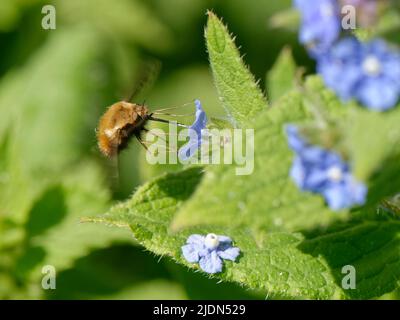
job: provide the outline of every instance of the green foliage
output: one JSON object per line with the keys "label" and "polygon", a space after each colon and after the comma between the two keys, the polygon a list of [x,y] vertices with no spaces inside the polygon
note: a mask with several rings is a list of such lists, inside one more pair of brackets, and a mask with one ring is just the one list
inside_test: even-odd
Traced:
{"label": "green foliage", "polygon": [[285,94],[289,92],[293,88],[295,84],[296,72],[296,64],[292,56],[291,50],[288,48],[284,48],[278,58],[276,63],[267,76],[267,83],[270,99],[273,103]]}
{"label": "green foliage", "polygon": [[153,257],[147,254],[140,247],[134,247],[124,244],[121,244],[111,247],[93,251],[77,260],[73,269],[69,269],[61,272],[57,278],[57,290],[47,292],[46,298],[51,299],[120,299],[124,300],[131,299],[185,299],[186,295],[183,289],[170,275],[167,266],[162,263],[153,263]]}
{"label": "green foliage", "polygon": [[326,224],[335,219],[345,217],[333,213],[325,207],[322,199],[318,196],[301,192],[288,177],[290,165],[294,155],[287,145],[286,138],[283,127],[285,123],[296,122],[312,117],[303,106],[301,96],[298,92],[294,93],[285,97],[273,108],[260,115],[254,124],[255,138],[254,172],[250,175],[236,176],[235,166],[214,166],[210,168],[196,192],[196,196],[185,204],[174,219],[173,226],[176,229],[199,224],[238,225],[245,225],[255,230],[262,229],[282,229],[296,230]]}
{"label": "green foliage", "polygon": [[[271,297],[327,299],[340,298],[372,298],[394,290],[397,285],[395,280],[399,275],[399,245],[400,221],[379,221],[359,223],[338,224],[330,227],[327,231],[309,233],[307,238],[299,233],[271,232],[260,231],[254,235],[245,227],[195,226],[178,233],[171,233],[169,227],[173,216],[180,206],[194,191],[202,174],[200,168],[191,168],[178,173],[171,173],[154,180],[140,188],[131,200],[113,208],[105,215],[87,220],[125,228],[129,226],[138,242],[157,255],[170,257],[175,261],[197,270],[197,265],[187,263],[180,252],[180,248],[190,234],[196,233],[205,234],[211,232],[227,234],[233,238],[236,246],[241,247],[242,255],[237,263],[228,262],[223,272],[215,276],[226,281],[234,281],[253,289],[261,290],[267,296]],[[348,264],[354,265],[358,271],[357,278],[361,286],[352,292],[341,289],[342,267]]]}
{"label": "green foliage", "polygon": [[[400,258],[399,169],[400,158],[399,107],[382,114],[370,112],[353,103],[342,104],[317,75],[302,79],[290,50],[302,65],[311,65],[297,48],[295,35],[279,29],[279,38],[271,26],[291,30],[298,27],[298,13],[289,8],[291,0],[264,3],[254,0],[244,2],[218,1],[214,7],[221,11],[239,36],[255,77],[245,64],[226,27],[213,13],[203,14],[208,3],[196,0],[187,4],[184,0],[162,1],[121,0],[116,4],[106,1],[49,1],[57,8],[57,30],[42,30],[40,25],[42,1],[8,1],[0,13],[1,45],[5,48],[0,55],[0,299],[7,299],[272,299],[399,299]],[[101,160],[96,145],[94,129],[100,115],[108,105],[129,96],[142,61],[155,58],[163,61],[163,70],[153,89],[133,101],[141,103],[145,98],[150,110],[185,104],[199,97],[210,119],[210,128],[251,128],[255,130],[254,172],[248,176],[236,176],[235,165],[216,165],[184,167],[180,165],[149,165],[145,160],[145,150],[133,141],[118,159],[119,181],[115,181],[116,171],[108,160]],[[294,153],[287,146],[284,125],[295,122],[314,143],[337,150],[351,163],[356,176],[370,187],[367,206],[334,213],[328,209],[321,197],[298,190],[288,176]],[[201,272],[197,264],[190,264],[182,256],[181,247],[191,233],[229,235],[242,253],[236,262],[225,261],[222,273],[210,276]],[[387,12],[376,30],[364,30],[364,35],[391,33],[398,26],[398,13]],[[53,265],[57,272],[57,290],[42,290],[42,267]],[[353,264],[357,272],[356,289],[344,290],[342,267]],[[265,80],[271,108],[256,81],[259,76]],[[211,72],[207,70],[202,30],[206,18],[205,38]],[[175,111],[185,115],[192,106]],[[190,123],[192,118],[181,117],[181,122]]]}
{"label": "green foliage", "polygon": [[220,98],[222,104],[230,116],[233,123],[240,128],[246,121],[255,117],[259,112],[267,107],[267,103],[253,76],[243,64],[241,60],[240,55],[225,27],[222,23],[212,12],[208,12],[209,17],[205,34],[210,63],[213,73],[214,79]]}
{"label": "green foliage", "polygon": [[[288,177],[293,155],[287,144],[283,126],[288,123],[299,123],[308,126],[313,123],[323,123],[328,132],[336,119],[343,119],[339,145],[345,145],[349,159],[354,160],[356,171],[364,173],[363,178],[371,183],[387,181],[386,169],[398,168],[398,161],[380,171],[377,165],[385,159],[397,158],[399,138],[397,111],[385,115],[371,114],[353,105],[347,105],[347,111],[331,92],[325,89],[319,77],[312,77],[293,90],[293,77],[296,67],[286,50],[268,78],[275,103],[273,108],[263,110],[261,101],[249,107],[240,102],[237,95],[245,96],[254,91],[244,92],[242,88],[256,88],[253,78],[244,72],[237,55],[226,29],[213,14],[209,14],[209,20],[206,35],[212,69],[221,100],[237,121],[255,129],[255,146],[254,173],[249,176],[236,176],[234,166],[223,165],[191,168],[159,177],[139,188],[131,199],[114,207],[107,214],[87,220],[123,227],[130,227],[136,240],[147,249],[161,256],[165,256],[192,269],[198,269],[198,265],[188,263],[182,256],[180,249],[189,235],[195,233],[206,234],[211,232],[231,236],[242,253],[236,263],[226,261],[224,271],[214,277],[260,291],[267,297],[286,298],[338,299],[343,298],[374,298],[396,290],[399,285],[399,247],[400,221],[375,214],[366,207],[354,212],[347,210],[337,213],[330,211],[320,196],[299,191]],[[342,267],[353,264],[357,271],[357,289],[347,290],[342,287]],[[392,194],[396,186],[378,191],[371,187],[370,197],[378,201]],[[361,133],[369,128],[378,135],[371,142],[376,154],[367,160],[371,147],[368,138]]]}
{"label": "green foliage", "polygon": [[170,49],[172,40],[170,30],[158,19],[153,15],[151,11],[138,0],[122,0],[115,3],[110,7],[108,0],[90,0],[83,2],[75,0],[69,1],[56,1],[56,5],[60,10],[60,17],[67,23],[76,23],[84,20],[88,21],[94,28],[99,29],[103,36],[106,36],[119,39],[123,41],[132,41],[153,50],[162,51]]}
{"label": "green foliage", "polygon": [[276,28],[289,29],[287,30],[296,31],[300,25],[300,21],[301,17],[299,11],[294,8],[290,8],[285,10],[280,11],[272,16],[270,19],[269,24],[270,22],[271,27]]}
{"label": "green foliage", "polygon": [[357,110],[350,118],[346,128],[348,132],[346,139],[348,149],[352,151],[352,157],[354,160],[355,173],[360,179],[369,180],[369,203],[374,206],[385,197],[392,196],[396,194],[400,189],[400,172],[399,168],[400,158],[400,133],[399,129],[400,113],[400,109],[397,108],[391,112],[383,114],[371,113],[364,110]]}
{"label": "green foliage", "polygon": [[[55,38],[49,38],[45,47],[32,57],[25,69],[10,75],[5,79],[0,91],[1,111],[5,116],[0,123],[0,130],[3,134],[1,174],[3,178],[0,184],[1,193],[0,198],[2,209],[0,218],[1,242],[0,254],[9,256],[9,261],[0,269],[0,273],[8,274],[8,282],[14,285],[21,283],[31,298],[42,297],[40,286],[43,266],[49,264],[55,267],[58,272],[71,267],[76,259],[85,255],[93,249],[107,247],[115,241],[132,242],[128,233],[122,234],[107,228],[98,229],[93,226],[79,226],[78,221],[81,216],[104,211],[110,202],[110,195],[107,189],[104,176],[98,164],[92,160],[87,159],[87,146],[91,144],[90,135],[92,123],[87,123],[87,115],[96,111],[90,101],[97,91],[105,87],[93,78],[93,72],[98,71],[98,63],[105,51],[98,51],[100,42],[98,37],[87,29],[78,27],[64,32]],[[1,293],[3,298],[18,295],[17,289]],[[74,50],[85,43],[89,46],[87,50]],[[29,130],[29,139],[25,136]],[[106,72],[106,68],[100,71]]]}
{"label": "green foliage", "polygon": [[354,32],[355,36],[361,41],[369,41],[375,38],[380,37],[386,34],[390,34],[392,32],[396,33],[400,27],[400,15],[398,11],[394,10],[386,10],[381,16],[378,20],[376,25],[372,27],[367,29],[363,28],[357,28]]}

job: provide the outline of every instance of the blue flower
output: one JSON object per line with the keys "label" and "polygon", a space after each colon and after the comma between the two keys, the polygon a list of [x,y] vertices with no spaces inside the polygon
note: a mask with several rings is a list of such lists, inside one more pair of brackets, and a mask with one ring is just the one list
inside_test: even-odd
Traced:
{"label": "blue flower", "polygon": [[206,135],[204,131],[206,127],[207,123],[207,117],[205,112],[203,109],[199,100],[195,100],[196,109],[195,120],[192,125],[188,127],[189,131],[189,139],[188,143],[183,146],[179,149],[178,156],[181,161],[185,161],[192,157],[196,151],[200,148],[203,139]]}
{"label": "blue flower", "polygon": [[211,233],[204,236],[195,234],[188,237],[186,245],[182,246],[182,252],[185,259],[191,263],[199,263],[200,268],[206,272],[212,274],[221,272],[223,264],[222,259],[234,261],[239,256],[240,252],[239,248],[235,247],[232,247],[232,240],[226,236],[216,235]]}
{"label": "blue flower", "polygon": [[290,175],[298,187],[302,190],[322,194],[331,210],[339,210],[351,207],[355,205],[362,205],[366,202],[367,189],[365,185],[359,182],[352,176],[349,165],[336,153],[308,143],[305,139],[300,136],[297,127],[290,125],[286,127],[286,131],[289,145],[296,155],[290,173]]}
{"label": "blue flower", "polygon": [[327,86],[336,92],[340,98],[346,101],[353,98],[357,100],[370,109],[381,111],[386,110],[395,106],[400,97],[400,51],[392,48],[382,40],[377,40],[367,43],[362,43],[354,38],[345,38],[337,43],[327,54],[318,59],[317,67],[318,71],[322,76]]}
{"label": "blue flower", "polygon": [[294,5],[301,12],[302,23],[299,36],[300,42],[306,45],[309,49],[311,55],[318,56],[328,50],[340,35],[341,28],[339,6],[336,0],[294,0]]}

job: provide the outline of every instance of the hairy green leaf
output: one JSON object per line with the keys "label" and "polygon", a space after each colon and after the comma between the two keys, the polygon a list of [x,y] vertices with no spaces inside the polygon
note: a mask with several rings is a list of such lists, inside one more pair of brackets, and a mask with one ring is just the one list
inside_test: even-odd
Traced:
{"label": "hairy green leaf", "polygon": [[209,57],[215,83],[223,106],[231,117],[231,121],[238,127],[243,127],[245,122],[252,119],[261,111],[267,107],[267,102],[263,94],[255,81],[254,77],[243,63],[238,50],[229,34],[227,29],[217,17],[212,12],[208,12],[208,21],[205,33],[206,40]]}
{"label": "hairy green leaf", "polygon": [[276,101],[285,94],[292,90],[295,84],[296,70],[296,64],[292,56],[291,49],[287,47],[283,49],[273,67],[267,75],[267,84],[269,96],[272,103]]}
{"label": "hairy green leaf", "polygon": [[375,204],[386,197],[395,195],[400,189],[400,108],[398,107],[391,111],[386,113],[376,113],[369,110],[361,109],[355,110],[350,116],[344,129],[346,146],[351,153],[354,164],[355,175],[360,179],[365,181],[369,180],[370,189],[369,192],[369,200],[371,204]]}
{"label": "hairy green leaf", "polygon": [[255,135],[254,171],[250,175],[236,176],[236,165],[222,165],[211,167],[205,175],[195,194],[182,208],[173,220],[173,228],[177,229],[189,226],[204,225],[211,225],[234,226],[245,225],[255,230],[260,229],[276,229],[297,230],[326,224],[336,219],[342,219],[346,217],[344,213],[339,215],[330,211],[325,205],[322,197],[305,192],[301,192],[288,176],[294,153],[288,147],[284,127],[286,123],[297,122],[313,118],[302,102],[302,95],[296,91],[281,99],[277,105],[261,114],[254,124]]}
{"label": "hairy green leaf", "polygon": [[[140,188],[131,199],[114,207],[106,215],[90,218],[86,220],[122,227],[130,227],[135,238],[147,249],[158,255],[167,256],[175,261],[191,268],[198,269],[197,264],[190,264],[182,257],[181,248],[188,236],[194,233],[205,234],[213,232],[230,236],[234,241],[234,245],[240,248],[242,253],[237,262],[226,261],[223,273],[212,276],[226,281],[233,281],[253,289],[261,290],[267,298],[302,298],[325,299],[352,298],[372,298],[394,290],[399,286],[396,279],[400,276],[399,266],[400,262],[400,223],[386,220],[356,224],[343,224],[331,225],[328,231],[320,230],[304,235],[298,233],[274,232],[268,234],[262,231],[255,234],[245,227],[220,227],[211,225],[186,229],[177,233],[171,233],[169,227],[172,217],[183,201],[193,193],[201,175],[199,168],[192,168],[181,172],[168,174],[156,179]],[[349,264],[356,268],[357,289],[348,290],[342,289],[342,279],[347,274],[342,272],[342,268]]]}

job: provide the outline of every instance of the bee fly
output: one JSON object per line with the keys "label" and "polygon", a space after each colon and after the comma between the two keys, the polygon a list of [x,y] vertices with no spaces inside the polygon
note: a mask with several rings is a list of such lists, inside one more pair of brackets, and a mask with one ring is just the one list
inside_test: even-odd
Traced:
{"label": "bee fly", "polygon": [[128,102],[125,100],[112,104],[100,119],[97,131],[97,137],[99,149],[105,156],[110,157],[114,156],[126,147],[129,141],[132,137],[136,137],[139,142],[146,148],[144,143],[141,138],[141,132],[146,131],[145,124],[150,120],[161,122],[169,123],[170,121],[153,117],[153,115],[146,106]]}
{"label": "bee fly", "polygon": [[[139,104],[131,103],[132,99],[139,91],[143,90],[143,86],[149,83],[151,78],[155,78],[160,68],[160,64],[154,61],[151,65],[143,66],[152,71],[146,70],[141,75],[139,72],[140,79],[138,79],[135,89],[128,100],[120,101],[115,103],[110,106],[100,119],[96,132],[99,149],[104,155],[111,158],[115,156],[122,150],[127,147],[128,143],[132,137],[136,137],[143,147],[147,148],[144,141],[140,138],[143,131],[148,131],[145,127],[146,123],[150,120],[159,122],[170,123],[170,121],[152,116],[156,114],[171,116],[180,116],[162,112],[167,110],[179,108],[180,107],[165,108],[152,112],[143,104]],[[177,123],[178,126],[184,126],[183,124]]]}

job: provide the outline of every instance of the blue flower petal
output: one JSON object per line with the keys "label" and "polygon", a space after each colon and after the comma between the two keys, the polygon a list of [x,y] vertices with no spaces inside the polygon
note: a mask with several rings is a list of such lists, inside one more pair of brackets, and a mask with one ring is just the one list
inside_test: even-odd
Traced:
{"label": "blue flower petal", "polygon": [[317,168],[315,170],[311,171],[307,177],[305,185],[306,188],[311,191],[317,191],[321,189],[327,181],[327,174],[326,170],[322,170]]}
{"label": "blue flower petal", "polygon": [[392,56],[388,57],[383,61],[382,62],[383,70],[383,74],[385,74],[385,76],[389,78],[400,88],[400,54],[393,54]]}
{"label": "blue flower petal", "polygon": [[200,258],[198,249],[195,245],[189,244],[182,246],[182,252],[185,259],[190,263],[194,263],[198,262]]}
{"label": "blue flower petal", "polygon": [[197,234],[193,234],[188,237],[187,242],[188,244],[192,244],[203,245],[205,238],[204,236]]}
{"label": "blue flower petal", "polygon": [[218,273],[222,271],[222,261],[220,257],[218,255],[216,251],[211,251],[210,254],[206,255],[205,256],[200,258],[199,263],[200,268],[206,272],[211,274],[216,273]]}
{"label": "blue flower petal", "polygon": [[326,156],[326,151],[320,147],[318,146],[310,146],[308,147],[303,149],[301,153],[302,157],[301,156],[302,160],[308,164],[315,163],[317,163]]}
{"label": "blue flower petal", "polygon": [[232,239],[229,237],[221,235],[218,235],[218,241],[221,243],[231,244],[232,243]]}
{"label": "blue flower petal", "polygon": [[320,55],[327,51],[340,34],[340,25],[339,8],[337,2],[334,0],[320,0],[317,2],[314,0],[295,0],[294,3],[295,7],[301,12],[302,20],[299,36],[300,42],[308,46],[311,55],[316,56]]}
{"label": "blue flower petal", "polygon": [[317,70],[322,76],[326,85],[327,86],[335,91],[344,101],[349,100],[352,96],[355,88],[357,84],[362,76],[362,73],[358,65],[348,64],[345,69],[341,67],[341,62],[337,61],[333,61],[329,59],[324,59],[326,60],[322,60],[318,63]]}
{"label": "blue flower petal", "polygon": [[305,184],[304,182],[306,175],[306,171],[302,161],[299,157],[296,157],[294,160],[293,164],[290,171],[290,175],[296,184],[300,189],[303,189]]}
{"label": "blue flower petal", "polygon": [[336,153],[331,151],[325,150],[324,160],[325,168],[329,168],[333,166],[340,168],[343,171],[347,171],[349,168],[349,166],[344,162],[343,161],[339,154]]}
{"label": "blue flower petal", "polygon": [[366,45],[366,50],[365,50],[367,54],[371,54],[376,56],[381,57],[387,56],[393,54],[393,52],[390,52],[390,51],[387,44],[384,40],[380,39],[375,39],[368,43],[367,47]]}
{"label": "blue flower petal", "polygon": [[186,161],[191,158],[200,147],[202,143],[204,136],[203,134],[207,124],[207,117],[205,112],[202,108],[201,104],[199,100],[195,100],[196,109],[195,120],[192,125],[188,127],[189,133],[189,141],[178,150],[178,156],[181,161]]}
{"label": "blue flower petal", "polygon": [[305,139],[301,139],[297,127],[293,125],[287,125],[285,128],[286,133],[288,140],[289,147],[293,150],[297,152],[298,152],[307,146],[307,143],[303,140]]}
{"label": "blue flower petal", "polygon": [[202,107],[201,103],[199,100],[195,100],[196,110],[195,119],[194,123],[189,127],[196,131],[200,136],[201,130],[205,129],[205,128],[207,124],[207,117],[205,112]]}
{"label": "blue flower petal", "polygon": [[231,238],[227,237],[228,236],[223,236],[219,235],[218,237],[219,245],[217,249],[217,251],[223,251],[227,249],[228,248],[232,247],[232,242]]}
{"label": "blue flower petal", "polygon": [[181,161],[186,161],[190,159],[196,152],[199,148],[199,144],[197,141],[193,141],[195,142],[189,140],[189,142],[181,147],[178,152],[178,156]]}
{"label": "blue flower petal", "polygon": [[349,174],[348,174],[345,179],[347,186],[349,195],[350,193],[352,197],[352,202],[353,204],[362,205],[366,202],[367,192],[368,194],[368,189],[365,184],[359,182],[354,179],[354,177]]}
{"label": "blue flower petal", "polygon": [[334,45],[330,50],[329,54],[333,59],[335,61],[344,63],[353,62],[353,63],[358,61],[361,55],[362,49],[362,44],[354,37],[346,37]]}
{"label": "blue flower petal", "polygon": [[216,240],[214,234],[209,234],[206,236],[195,234],[188,237],[187,244],[181,247],[184,258],[191,263],[199,263],[200,268],[209,273],[214,273],[221,272],[223,263],[222,259],[226,259],[235,261],[240,252],[239,248],[232,247],[232,239],[223,235],[217,235],[218,239],[215,246],[211,246],[207,243],[207,239]]}
{"label": "blue flower petal", "polygon": [[400,54],[399,50],[392,49],[385,41],[378,39],[369,43],[362,43],[353,37],[342,39],[332,47],[325,55],[318,57],[317,66],[317,71],[323,78],[326,85],[333,90],[344,101],[354,98],[368,108],[375,110],[382,111],[386,110],[395,106],[400,98]]}
{"label": "blue flower petal", "polygon": [[[291,177],[300,189],[304,191],[309,191],[323,195],[329,207],[333,210],[338,210],[364,204],[366,200],[367,188],[365,185],[355,180],[351,174],[349,165],[335,152],[317,146],[307,145],[306,147],[295,150],[296,155],[290,173]],[[292,136],[290,141],[288,134],[288,140],[289,144],[298,139],[304,139],[300,135],[296,136]],[[292,134],[298,131],[292,130]],[[302,144],[299,141],[297,145]]]}
{"label": "blue flower petal", "polygon": [[218,251],[217,250],[217,254],[223,259],[234,261],[236,260],[240,253],[240,249],[236,247],[231,247],[224,250]]}
{"label": "blue flower petal", "polygon": [[339,185],[339,184],[327,189],[323,192],[326,201],[328,205],[331,209],[335,211],[343,209],[348,207],[350,203],[349,199],[348,201],[348,196],[344,187],[345,186]]}
{"label": "blue flower petal", "polygon": [[354,180],[352,176],[348,175],[343,183],[337,184],[325,189],[323,193],[329,207],[333,210],[339,210],[351,207],[355,205],[360,205],[364,204],[366,200],[367,190],[365,185]]}
{"label": "blue flower petal", "polygon": [[359,87],[356,94],[357,98],[366,106],[371,109],[381,111],[386,110],[395,106],[399,98],[400,94],[400,90],[399,86],[392,81],[385,78],[371,78],[365,79]]}

